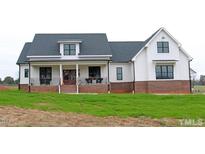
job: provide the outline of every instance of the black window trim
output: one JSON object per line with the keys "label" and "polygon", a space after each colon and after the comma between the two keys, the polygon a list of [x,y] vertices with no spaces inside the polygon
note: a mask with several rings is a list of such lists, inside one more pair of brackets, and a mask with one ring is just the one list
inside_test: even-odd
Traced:
{"label": "black window trim", "polygon": [[[89,66],[88,69],[88,74],[89,78],[101,78],[101,66]],[[91,72],[95,70],[97,72]]]}
{"label": "black window trim", "polygon": [[50,85],[50,83],[52,79],[52,67],[39,67],[39,75],[40,85],[45,85],[43,84]]}
{"label": "black window trim", "polygon": [[[169,53],[169,42],[167,41],[158,41],[157,44],[157,52],[160,53]],[[159,43],[161,43],[161,47],[159,47]],[[167,46],[165,46],[165,43],[167,43]],[[161,49],[161,51],[158,50]],[[167,51],[164,50],[167,49]]]}
{"label": "black window trim", "polygon": [[[70,44],[67,43],[65,44],[63,44],[63,55],[68,56],[75,56],[76,55],[76,44],[74,43],[68,43]],[[65,54],[65,46],[68,45],[68,54]],[[72,49],[74,52],[75,50],[75,54],[71,54]],[[73,46],[74,44],[75,48],[71,48],[72,44]]]}
{"label": "black window trim", "polygon": [[[164,65],[156,65],[155,68],[156,79],[158,80],[162,79],[173,80],[174,78],[174,65],[168,64]],[[172,69],[172,72],[169,72],[168,66],[169,68],[171,65]],[[166,72],[163,72],[162,67],[166,67]],[[160,72],[157,72],[157,67],[160,67]],[[159,76],[156,74],[161,74]],[[166,76],[162,75],[165,74],[166,74]],[[171,73],[171,78],[170,76]]]}
{"label": "black window trim", "polygon": [[[121,67],[116,67],[116,74],[117,80],[123,80],[123,68]],[[118,69],[120,69],[120,72],[118,72]]]}
{"label": "black window trim", "polygon": [[29,70],[30,69],[26,68],[24,70],[24,78],[28,78],[29,76]]}

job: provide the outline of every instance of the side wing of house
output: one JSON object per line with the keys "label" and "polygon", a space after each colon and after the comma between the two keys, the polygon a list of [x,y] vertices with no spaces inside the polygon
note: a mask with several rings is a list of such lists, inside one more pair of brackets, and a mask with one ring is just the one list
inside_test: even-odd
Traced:
{"label": "side wing of house", "polygon": [[135,91],[138,92],[161,93],[190,93],[190,81],[189,62],[191,58],[181,47],[181,46],[166,30],[162,29],[157,33],[133,59],[135,63]]}

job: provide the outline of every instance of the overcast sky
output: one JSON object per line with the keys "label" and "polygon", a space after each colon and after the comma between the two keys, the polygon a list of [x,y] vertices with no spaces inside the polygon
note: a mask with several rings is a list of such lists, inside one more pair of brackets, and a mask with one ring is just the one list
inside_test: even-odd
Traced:
{"label": "overcast sky", "polygon": [[42,0],[1,0],[0,7],[0,78],[3,78],[8,75],[18,78],[18,69],[16,62],[25,42],[33,41],[32,40],[35,33],[100,33],[107,33],[108,38],[110,41],[119,40],[133,41],[144,40],[160,27],[164,27],[181,43],[183,47],[194,59],[191,65],[193,69],[197,71],[198,75],[205,74],[205,45],[203,45],[205,41],[205,7],[204,0],[122,0]]}

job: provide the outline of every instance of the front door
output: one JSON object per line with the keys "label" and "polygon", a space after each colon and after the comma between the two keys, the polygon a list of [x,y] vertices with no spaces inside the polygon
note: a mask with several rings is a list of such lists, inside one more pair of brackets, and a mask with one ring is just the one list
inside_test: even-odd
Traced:
{"label": "front door", "polygon": [[76,84],[76,70],[63,70],[63,74],[64,84],[70,85],[75,84]]}

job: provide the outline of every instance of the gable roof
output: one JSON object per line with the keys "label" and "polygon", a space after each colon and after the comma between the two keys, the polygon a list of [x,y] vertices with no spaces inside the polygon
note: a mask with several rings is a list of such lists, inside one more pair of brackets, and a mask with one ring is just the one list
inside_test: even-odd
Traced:
{"label": "gable roof", "polygon": [[28,63],[27,60],[28,60],[27,55],[29,50],[32,43],[30,42],[26,42],[28,43],[25,43],[20,55],[17,61],[17,64],[24,64]]}
{"label": "gable roof", "polygon": [[[179,44],[179,42],[170,35],[164,28],[160,28],[144,41],[127,41],[113,42],[109,42],[105,33],[75,33],[67,34],[37,34],[35,35],[32,43],[26,43],[21,53],[17,62],[17,64],[23,63],[27,63],[27,56],[56,56],[60,55],[59,48],[59,42],[74,41],[74,42],[78,41],[79,44],[80,42],[80,55],[112,55],[112,61],[115,62],[127,62],[133,60],[159,33],[163,30],[175,41]],[[185,51],[181,46],[180,48],[182,52],[184,52],[187,57],[191,59],[191,58]]]}
{"label": "gable roof", "polygon": [[143,47],[144,43],[143,41],[136,41],[134,42],[109,42],[110,48],[111,46],[112,54],[112,61],[115,62],[127,62],[131,60],[133,56],[135,56],[136,53]]}
{"label": "gable roof", "polygon": [[80,55],[111,55],[111,50],[109,45],[108,42],[106,34],[102,33],[95,33],[93,34],[36,34],[33,41],[28,54],[30,56],[50,55],[60,55],[59,49],[59,45],[58,41],[75,40],[80,40],[82,41],[80,45]]}

